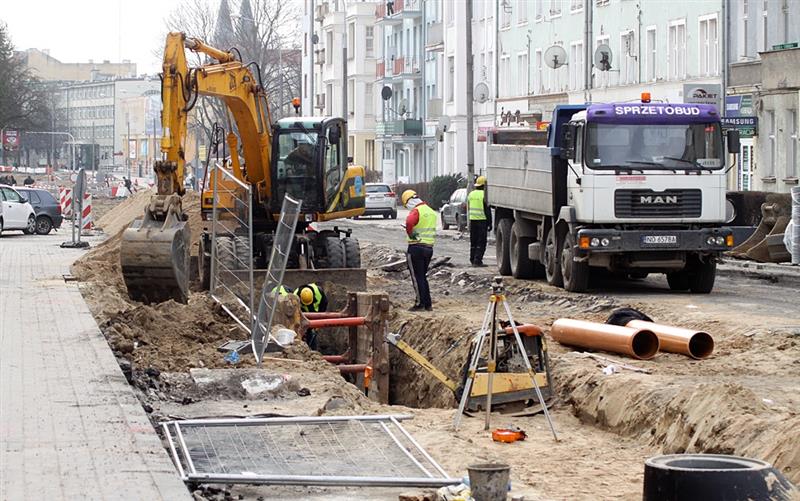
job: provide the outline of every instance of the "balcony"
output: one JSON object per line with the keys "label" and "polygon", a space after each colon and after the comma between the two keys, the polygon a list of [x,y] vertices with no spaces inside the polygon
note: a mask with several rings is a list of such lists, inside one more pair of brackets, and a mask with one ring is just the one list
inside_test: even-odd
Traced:
{"label": "balcony", "polygon": [[377,22],[392,25],[402,23],[403,20],[422,16],[422,0],[394,0],[393,9],[393,13],[388,15],[386,1],[381,1],[376,6],[375,13]]}
{"label": "balcony", "polygon": [[427,30],[427,37],[425,49],[428,51],[432,51],[436,52],[444,50],[443,25],[441,22],[436,22],[428,25]]}
{"label": "balcony", "polygon": [[392,74],[395,75],[399,74],[404,72],[405,66],[405,58],[402,57],[394,59],[393,63],[393,67]]}
{"label": "balcony", "polygon": [[320,48],[322,49],[318,49],[314,50],[315,57],[314,60],[315,64],[320,65],[326,64],[325,63],[325,58],[326,52],[325,48]]}
{"label": "balcony", "polygon": [[402,120],[398,120],[383,122],[378,122],[376,125],[376,134],[384,136],[422,136],[423,126],[422,120],[414,119],[404,119]]}
{"label": "balcony", "polygon": [[427,103],[427,119],[432,120],[438,119],[442,114],[442,108],[443,104],[441,98],[434,99],[429,99]]}
{"label": "balcony", "polygon": [[376,63],[376,76],[379,80],[385,77],[385,61],[380,61]]}

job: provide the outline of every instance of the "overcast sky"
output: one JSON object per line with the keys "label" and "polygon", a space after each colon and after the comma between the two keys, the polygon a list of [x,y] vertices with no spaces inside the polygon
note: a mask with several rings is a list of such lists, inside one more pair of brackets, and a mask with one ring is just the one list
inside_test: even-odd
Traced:
{"label": "overcast sky", "polygon": [[30,48],[49,49],[52,56],[64,62],[88,62],[89,58],[97,62],[109,60],[115,63],[127,58],[137,64],[137,72],[153,74],[160,71],[160,62],[153,54],[153,50],[163,44],[163,36],[166,30],[164,20],[181,0],[1,0],[0,21],[6,22],[15,47],[19,50]]}

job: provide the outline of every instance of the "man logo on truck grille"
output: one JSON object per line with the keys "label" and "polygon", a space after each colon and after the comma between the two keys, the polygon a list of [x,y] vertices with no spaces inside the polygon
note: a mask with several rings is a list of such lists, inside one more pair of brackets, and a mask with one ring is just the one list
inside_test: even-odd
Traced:
{"label": "man logo on truck grille", "polygon": [[640,198],[640,204],[644,205],[667,204],[678,204],[678,197],[675,195],[659,196],[645,195],[641,195]]}

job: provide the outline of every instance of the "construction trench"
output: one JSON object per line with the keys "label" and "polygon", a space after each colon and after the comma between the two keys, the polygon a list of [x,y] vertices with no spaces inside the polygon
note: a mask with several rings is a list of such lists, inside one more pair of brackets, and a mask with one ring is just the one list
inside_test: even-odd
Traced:
{"label": "construction trench", "polygon": [[[165,420],[208,417],[331,416],[381,414],[413,414],[403,425],[451,477],[463,477],[472,462],[500,461],[511,465],[512,494],[531,499],[641,499],[644,459],[658,454],[697,452],[741,455],[769,461],[794,483],[800,482],[800,338],[796,320],[719,308],[689,308],[670,296],[647,302],[629,301],[609,296],[565,293],[539,282],[506,280],[508,299],[516,320],[541,326],[545,331],[554,391],[549,407],[561,441],[554,442],[543,415],[511,417],[497,411],[492,417],[492,427],[516,426],[528,433],[526,441],[510,444],[493,442],[480,417],[465,417],[457,433],[451,427],[457,402],[452,391],[404,353],[380,340],[386,331],[396,333],[452,380],[458,381],[468,355],[470,337],[478,330],[488,301],[492,271],[440,266],[429,274],[436,308],[432,314],[404,311],[414,301],[406,270],[386,271],[380,267],[403,256],[399,250],[362,240],[363,265],[368,268],[366,302],[356,307],[355,316],[364,316],[374,299],[383,318],[358,332],[355,358],[346,353],[354,339],[351,328],[319,328],[322,355],[297,342],[284,351],[269,352],[261,370],[246,352],[234,366],[217,348],[227,341],[246,339],[240,329],[205,293],[193,291],[186,305],[170,302],[150,306],[129,301],[119,269],[119,231],[140,212],[149,194],[139,194],[110,210],[98,223],[110,236],[74,265],[73,272],[96,319],[157,431]],[[702,361],[663,351],[650,360],[634,360],[618,354],[597,353],[605,358],[591,358],[586,351],[560,345],[549,336],[550,327],[559,317],[603,322],[614,309],[625,306],[640,309],[659,322],[712,333],[715,342],[714,355]],[[295,486],[192,485],[196,499],[267,499],[278,496],[288,499],[353,499],[398,499],[398,488]],[[336,311],[347,305],[347,295],[335,292],[330,310]],[[372,367],[370,396],[363,393],[365,364]],[[198,235],[201,224],[188,201],[192,233]],[[432,492],[424,488],[409,488],[410,493]]]}

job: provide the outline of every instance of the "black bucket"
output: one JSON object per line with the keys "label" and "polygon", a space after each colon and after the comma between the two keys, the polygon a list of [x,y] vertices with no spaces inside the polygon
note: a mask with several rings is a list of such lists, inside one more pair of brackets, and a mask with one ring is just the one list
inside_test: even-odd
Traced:
{"label": "black bucket", "polygon": [[796,499],[798,492],[782,474],[765,461],[735,456],[708,454],[678,454],[652,457],[645,461],[643,501],[728,501],[751,500],[771,500],[780,501]]}

